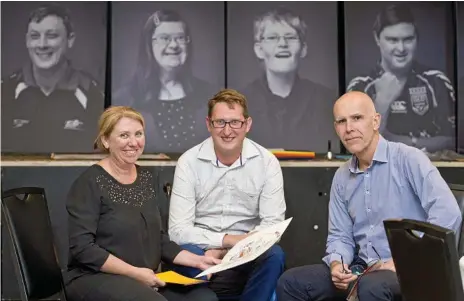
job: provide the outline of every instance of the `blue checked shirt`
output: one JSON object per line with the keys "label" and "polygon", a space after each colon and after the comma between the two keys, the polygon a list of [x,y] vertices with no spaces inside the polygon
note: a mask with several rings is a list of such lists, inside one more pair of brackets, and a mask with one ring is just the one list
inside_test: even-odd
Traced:
{"label": "blue checked shirt", "polygon": [[329,231],[326,248],[326,255],[322,260],[328,265],[335,260],[340,261],[340,255],[343,255],[344,263],[350,264],[355,254],[356,246],[359,246],[359,256],[368,263],[379,258],[372,247],[376,249],[383,260],[391,259],[391,253],[382,220],[393,218],[405,218],[429,222],[458,232],[462,221],[460,210],[452,193],[437,169],[423,152],[415,148],[400,143],[389,142],[381,136],[371,164],[365,172],[359,170],[355,155],[345,164],[338,169],[334,177],[331,190],[329,208]]}

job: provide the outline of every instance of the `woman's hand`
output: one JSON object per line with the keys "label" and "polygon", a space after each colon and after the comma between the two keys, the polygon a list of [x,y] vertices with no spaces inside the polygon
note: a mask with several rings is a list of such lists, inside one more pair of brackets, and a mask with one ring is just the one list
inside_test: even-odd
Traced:
{"label": "woman's hand", "polygon": [[134,279],[135,279],[151,287],[162,287],[166,285],[166,283],[158,278],[155,274],[153,270],[146,268],[135,268],[132,272],[130,276]]}

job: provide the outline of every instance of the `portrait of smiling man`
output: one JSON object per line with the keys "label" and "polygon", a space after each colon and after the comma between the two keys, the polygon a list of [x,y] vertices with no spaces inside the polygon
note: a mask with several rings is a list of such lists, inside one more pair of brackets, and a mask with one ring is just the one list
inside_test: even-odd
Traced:
{"label": "portrait of smiling man", "polygon": [[444,149],[455,150],[455,90],[452,82],[443,71],[425,66],[418,58],[418,52],[421,46],[421,38],[430,33],[423,31],[419,31],[414,15],[410,7],[403,4],[394,4],[383,8],[376,17],[373,28],[373,37],[380,54],[380,58],[377,65],[369,75],[357,76],[351,79],[347,86],[347,91],[361,91],[366,93],[374,99],[376,108],[382,116],[383,122],[379,130],[386,139],[404,143],[418,148],[428,152],[433,152]]}
{"label": "portrait of smiling man", "polygon": [[69,51],[73,48],[78,38],[74,29],[70,11],[65,7],[54,4],[45,4],[35,9],[30,13],[24,35],[25,44],[29,58],[19,70],[2,80],[2,152],[39,153],[64,152],[91,152],[93,138],[97,128],[98,116],[103,111],[104,103],[104,96],[97,83],[89,74],[76,68],[71,62],[68,55]]}
{"label": "portrait of smiling man", "polygon": [[[268,148],[278,148],[327,152],[327,140],[332,140],[332,145],[338,146],[338,139],[330,122],[332,106],[337,96],[338,84],[334,78],[338,78],[336,30],[336,5],[332,3],[306,3],[300,7],[298,3],[265,4],[261,3],[232,3],[230,16],[240,13],[240,22],[247,24],[246,28],[230,17],[228,38],[231,44],[228,83],[230,87],[238,87],[248,99],[250,113],[253,117],[253,131],[248,135],[251,139]],[[324,22],[315,15],[316,11],[322,14],[326,13],[328,17],[333,16],[332,22]],[[252,64],[245,58],[241,58],[246,49],[247,54],[251,56]],[[249,75],[253,69],[255,65],[257,70],[252,79]],[[247,76],[251,78],[245,82],[238,79]],[[242,12],[250,17],[242,21]],[[316,23],[323,24],[323,29],[316,28]],[[253,44],[246,43],[245,34]],[[242,87],[240,82],[244,82]]]}

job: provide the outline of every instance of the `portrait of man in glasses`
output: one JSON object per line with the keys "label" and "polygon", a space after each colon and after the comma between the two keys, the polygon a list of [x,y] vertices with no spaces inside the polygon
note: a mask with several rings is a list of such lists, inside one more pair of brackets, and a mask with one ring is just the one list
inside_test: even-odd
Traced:
{"label": "portrait of man in glasses", "polygon": [[[98,118],[104,107],[104,95],[102,90],[104,84],[106,25],[100,23],[107,13],[105,3],[70,4],[76,11],[70,9],[66,6],[48,3],[31,7],[31,3],[12,2],[2,4],[2,22],[9,31],[2,31],[2,41],[9,41],[2,46],[2,71],[12,68],[13,61],[21,66],[14,66],[16,71],[3,77],[1,86],[2,118],[2,152],[11,153],[68,153],[91,152],[94,138],[96,134]],[[27,18],[21,27],[21,46],[27,50],[27,54],[15,48],[15,37],[9,36],[10,31],[16,31],[16,23],[19,16],[23,15],[26,8],[31,9]],[[90,24],[95,25],[92,33],[82,34],[85,29],[75,25],[71,15],[78,17],[84,15]],[[82,44],[88,45],[87,58],[78,58],[72,52],[74,48],[82,50]],[[103,82],[98,83],[96,79],[99,74],[104,74],[100,78]],[[93,74],[82,69],[89,66]],[[22,52],[26,57],[20,63]],[[91,67],[93,61],[98,63]]]}
{"label": "portrait of man in glasses", "polygon": [[[337,96],[336,77],[332,77],[332,81],[335,85],[330,88],[302,76],[306,75],[308,66],[302,67],[305,60],[315,61],[319,58],[314,50],[318,45],[309,42],[313,39],[313,29],[309,29],[306,21],[292,9],[286,6],[280,5],[255,15],[253,19],[253,45],[248,51],[253,53],[255,61],[259,61],[259,74],[241,90],[249,101],[250,114],[253,118],[254,127],[248,136],[268,148],[277,148],[307,150],[322,152],[327,152],[327,140],[332,140],[334,147],[339,143],[330,121],[332,106]],[[332,72],[337,74],[336,57],[336,47],[327,49],[328,53],[334,50],[334,56],[330,58],[329,66],[322,66],[320,73]],[[324,11],[335,11],[336,7],[329,4],[322,7]],[[329,33],[324,39],[331,40]],[[234,85],[234,74],[231,79]],[[336,26],[336,22],[328,27]],[[315,72],[314,77],[320,77]],[[250,67],[242,66],[245,70]],[[333,45],[337,45],[334,38]],[[332,70],[326,71],[327,67]]]}
{"label": "portrait of man in glasses", "polygon": [[[198,69],[194,69],[195,62],[199,58],[198,51],[194,53],[194,47],[199,39],[204,39],[198,26],[192,28],[192,21],[186,18],[205,20],[204,16],[199,14],[198,8],[186,9],[163,8],[156,10],[149,15],[141,25],[142,31],[138,44],[138,54],[135,59],[135,70],[125,83],[120,80],[121,73],[118,71],[128,58],[133,47],[127,49],[127,39],[132,39],[125,36],[126,28],[120,28],[126,24],[126,18],[129,12],[140,11],[140,17],[153,3],[136,3],[135,8],[127,7],[135,4],[121,3],[114,4],[113,11],[113,24],[122,31],[118,31],[122,34],[115,38],[113,44],[122,46],[115,48],[113,76],[116,89],[112,96],[112,103],[131,106],[140,111],[146,120],[146,130],[147,140],[146,151],[153,152],[182,153],[195,144],[205,139],[208,134],[204,127],[205,105],[205,99],[209,99],[214,93],[218,86],[212,81],[208,81],[197,75],[197,70],[208,69],[216,60],[205,61]],[[212,14],[222,6],[216,3],[203,3],[204,12]],[[220,46],[214,46],[216,50],[208,49],[212,53],[219,51]],[[216,72],[215,80],[222,78]],[[169,4],[174,7],[177,3]],[[223,68],[220,73],[225,73]]]}
{"label": "portrait of man in glasses", "polygon": [[[436,28],[429,30],[418,26],[413,9],[410,5],[400,4],[390,4],[378,10],[373,23],[371,37],[377,48],[378,57],[377,63],[370,72],[352,77],[347,84],[347,91],[359,91],[367,93],[374,99],[376,108],[382,116],[382,121],[380,132],[386,139],[407,144],[429,152],[434,152],[445,149],[455,150],[455,113],[456,98],[454,85],[446,71],[446,67],[453,56],[445,50],[452,49],[451,45],[446,45],[450,40],[447,36],[445,19],[435,19],[432,26],[442,28],[440,33]],[[450,10],[448,2],[422,8],[430,11],[436,9],[446,16],[446,4]],[[426,62],[419,54],[424,50],[433,53]],[[431,42],[437,46],[432,47],[444,49],[441,53],[428,48]],[[359,18],[352,15],[353,21],[358,22]],[[360,9],[352,9],[355,14],[359,13]],[[348,54],[352,48],[348,44]],[[423,63],[429,64],[436,67],[427,66]],[[437,69],[442,61],[442,67]],[[359,68],[359,64],[352,68]],[[428,20],[423,20],[424,25]],[[431,39],[434,35],[436,39]]]}

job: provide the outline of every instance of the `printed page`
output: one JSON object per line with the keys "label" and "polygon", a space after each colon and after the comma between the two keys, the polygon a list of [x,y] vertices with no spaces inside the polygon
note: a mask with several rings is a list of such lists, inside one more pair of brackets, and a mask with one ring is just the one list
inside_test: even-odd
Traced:
{"label": "printed page", "polygon": [[195,277],[196,278],[206,275],[216,273],[222,271],[244,264],[253,260],[260,256],[278,242],[293,218],[290,218],[280,223],[258,231],[237,243],[226,255],[222,260],[221,264],[212,267],[204,271]]}

